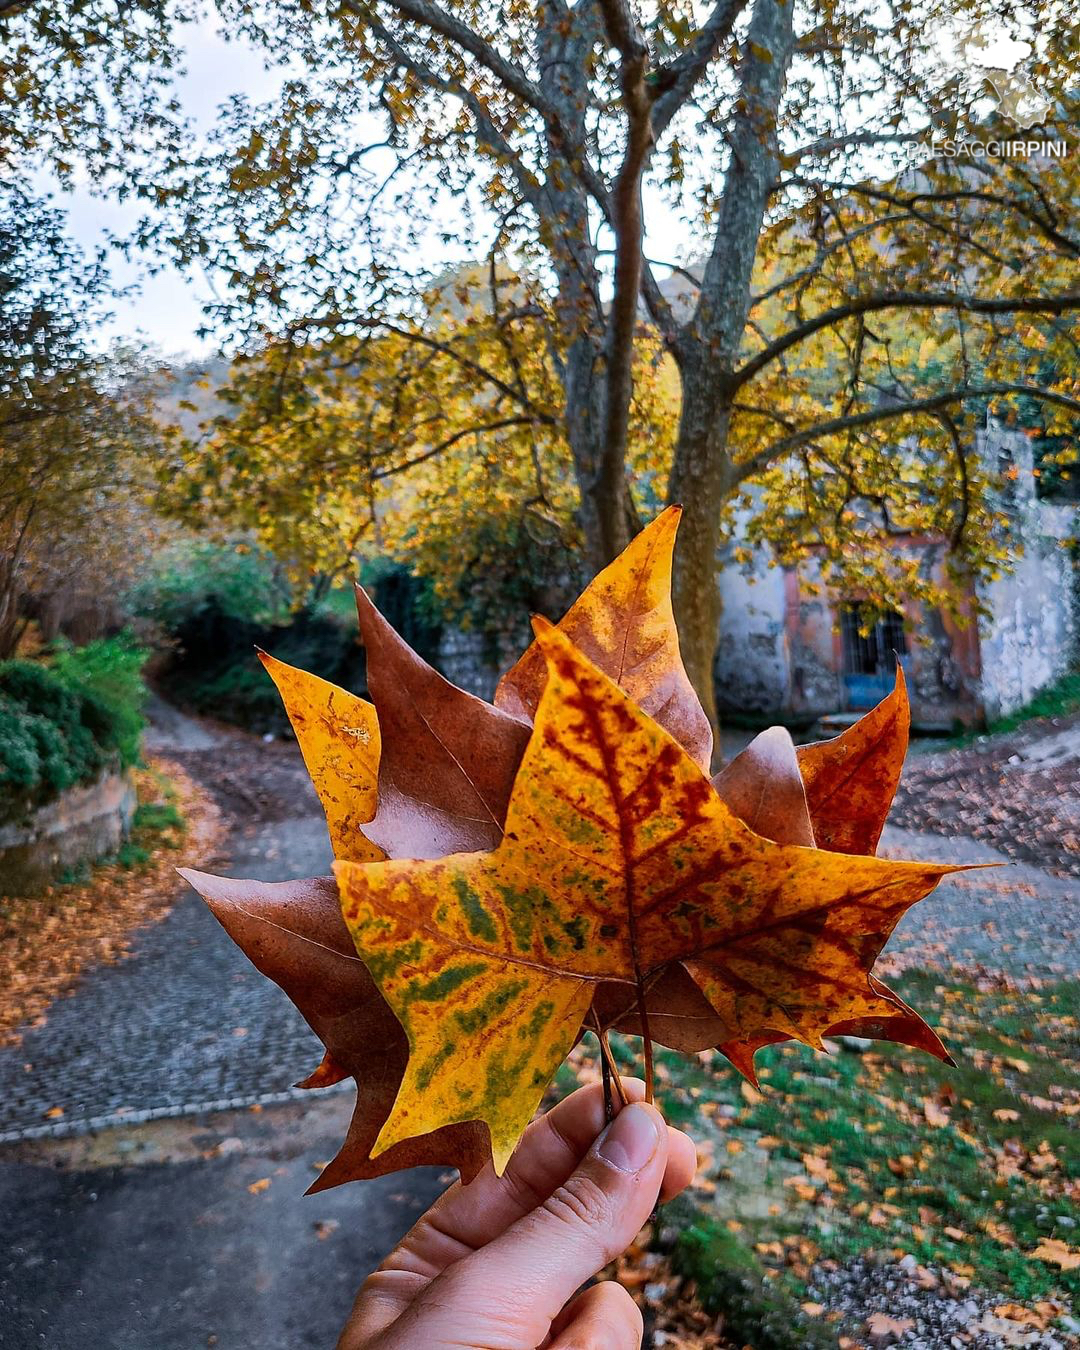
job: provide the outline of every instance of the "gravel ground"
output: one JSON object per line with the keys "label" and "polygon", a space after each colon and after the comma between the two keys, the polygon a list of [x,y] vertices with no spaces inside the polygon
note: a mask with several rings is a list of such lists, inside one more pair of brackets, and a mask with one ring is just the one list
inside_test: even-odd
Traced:
{"label": "gravel ground", "polygon": [[1002,1297],[965,1286],[949,1273],[917,1265],[914,1257],[906,1256],[900,1262],[857,1259],[839,1268],[815,1267],[808,1282],[808,1296],[844,1313],[848,1325],[860,1325],[870,1347],[896,1345],[909,1350],[1000,1350],[1011,1345],[1038,1350],[1069,1350],[1077,1344],[1076,1335],[1068,1331],[1027,1326],[996,1314],[994,1309],[1002,1307]]}

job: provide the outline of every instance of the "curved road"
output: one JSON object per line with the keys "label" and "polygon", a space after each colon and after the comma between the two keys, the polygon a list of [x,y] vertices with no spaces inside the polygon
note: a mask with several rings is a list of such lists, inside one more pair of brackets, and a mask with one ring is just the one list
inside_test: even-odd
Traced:
{"label": "curved road", "polygon": [[[315,1094],[289,1090],[319,1061],[322,1048],[283,994],[253,969],[196,896],[178,880],[178,902],[165,919],[139,932],[127,960],[90,971],[15,1048],[0,1051],[0,1348],[61,1350],[290,1350],[332,1347],[359,1283],[443,1187],[438,1173],[428,1168],[304,1198],[302,1194],[345,1136],[352,1088]],[[296,749],[200,723],[157,704],[148,749],[177,759],[215,794],[230,819],[228,873],[270,879],[325,873],[332,861],[325,825]],[[54,1123],[45,1113],[58,1105],[65,1113]]]}

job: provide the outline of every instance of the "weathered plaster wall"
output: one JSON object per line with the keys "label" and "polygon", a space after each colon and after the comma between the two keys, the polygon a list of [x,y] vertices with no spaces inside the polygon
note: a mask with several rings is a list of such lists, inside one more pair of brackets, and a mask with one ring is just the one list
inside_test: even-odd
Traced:
{"label": "weathered plaster wall", "polygon": [[1007,506],[1021,553],[1012,572],[985,586],[980,595],[990,613],[979,622],[982,665],[981,696],[986,717],[991,720],[1023,706],[1042,688],[1062,676],[1076,659],[1078,639],[1074,599],[1077,580],[1073,560],[1063,542],[1077,534],[1077,507],[1036,500],[1030,443],[1022,433],[992,428],[983,435],[983,450],[989,456],[997,451],[1010,455],[1017,470]]}
{"label": "weathered plaster wall", "polygon": [[811,717],[844,708],[840,645],[833,602],[822,584],[817,560],[809,560],[797,571],[786,572],[787,624],[791,669],[790,714]]}
{"label": "weathered plaster wall", "polygon": [[[909,606],[905,611],[908,651],[904,659],[915,724],[947,730],[954,722],[969,724],[1002,715],[1026,703],[1040,689],[1062,675],[1077,660],[1080,628],[1076,570],[1068,549],[1061,545],[1080,531],[1077,507],[1037,501],[1029,440],[1023,433],[991,426],[978,432],[977,450],[991,467],[1014,466],[1005,507],[1011,516],[1017,555],[1015,571],[982,589],[980,596],[989,613],[977,623]],[[794,571],[769,566],[769,549],[758,546],[749,565],[738,564],[731,549],[720,557],[719,581],[723,602],[716,670],[719,703],[723,710],[789,719],[809,718],[848,707],[834,595],[829,596],[813,559]],[[944,561],[939,540],[897,537],[896,549],[917,553],[944,582]],[[745,515],[736,523],[736,543],[745,543]]]}
{"label": "weathered plaster wall", "polygon": [[73,788],[19,820],[0,826],[0,896],[26,896],[44,889],[62,868],[115,852],[128,832],[137,802],[129,774],[107,773],[91,784]]}
{"label": "weathered plaster wall", "polygon": [[738,564],[729,548],[720,559],[718,578],[722,607],[714,672],[720,710],[765,715],[784,712],[789,700],[789,659],[785,629],[785,574],[782,568],[769,566],[770,552],[765,548],[757,549],[748,568]]}

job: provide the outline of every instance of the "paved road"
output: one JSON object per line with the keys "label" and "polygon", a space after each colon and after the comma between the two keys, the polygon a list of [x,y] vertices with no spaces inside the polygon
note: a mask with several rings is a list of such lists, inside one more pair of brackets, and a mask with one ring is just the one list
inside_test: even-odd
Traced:
{"label": "paved road", "polygon": [[0,1166],[0,1348],[14,1350],[187,1350],[216,1345],[217,1350],[331,1350],[360,1282],[442,1189],[439,1174],[430,1169],[353,1185],[305,1199],[303,1192],[343,1135],[348,1103],[341,1096],[306,1107],[297,1105],[112,1129],[95,1139],[18,1146]]}
{"label": "paved road", "polygon": [[[358,1284],[445,1184],[433,1170],[417,1171],[304,1199],[303,1192],[344,1138],[352,1090],[290,1095],[290,1085],[317,1064],[322,1048],[283,994],[253,969],[194,894],[177,882],[183,896],[165,920],[138,933],[127,960],[91,971],[16,1048],[0,1052],[0,1180],[0,1347],[9,1350],[193,1350],[290,1350],[332,1347]],[[167,709],[155,726],[153,749],[179,757],[194,776],[210,783],[231,817],[229,873],[268,879],[325,873],[331,860],[325,825],[297,755],[230,733],[224,737]],[[205,1106],[265,1100],[269,1094],[304,1098],[257,1111],[207,1111]],[[89,1121],[114,1127],[64,1139]],[[125,1124],[135,1113],[159,1115],[147,1123]],[[44,1117],[56,1105],[65,1113],[56,1123]],[[253,1193],[247,1187],[268,1177],[272,1184]],[[14,1144],[10,1136],[49,1135]]]}

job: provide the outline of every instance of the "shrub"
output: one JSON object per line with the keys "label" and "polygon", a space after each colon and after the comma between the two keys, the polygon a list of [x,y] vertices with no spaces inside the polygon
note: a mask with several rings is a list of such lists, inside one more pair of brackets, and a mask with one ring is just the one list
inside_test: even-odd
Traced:
{"label": "shrub", "polygon": [[13,799],[24,793],[29,793],[40,781],[41,763],[30,722],[31,714],[9,698],[0,695],[0,799]]}
{"label": "shrub", "polygon": [[147,570],[127,595],[127,603],[134,614],[150,620],[166,633],[173,634],[211,612],[221,614],[230,619],[261,624],[278,622],[286,618],[293,596],[278,564],[240,541],[232,543],[182,539],[158,551]]}
{"label": "shrub", "polygon": [[141,673],[149,653],[136,643],[130,631],[116,637],[97,640],[77,648],[65,640],[57,644],[52,655],[52,669],[71,690],[81,690],[84,699],[83,720],[100,744],[117,750],[125,767],[139,762],[141,736],[146,723],[143,710],[146,694]]}
{"label": "shrub", "polygon": [[288,722],[275,687],[256,657],[256,646],[284,661],[316,672],[335,683],[359,691],[364,688],[363,651],[357,644],[355,616],[345,620],[301,611],[287,625],[260,625],[228,618],[222,611],[209,609],[174,633],[176,652],[171,663],[159,678],[166,693],[182,704],[224,721],[236,723],[256,732],[287,733]]}
{"label": "shrub", "polygon": [[139,674],[146,655],[125,635],[76,649],[65,643],[56,648],[50,664],[18,659],[0,663],[0,819],[10,818],[28,807],[45,802],[67,788],[90,779],[110,762],[129,765],[138,761],[143,718],[141,708],[145,691]]}
{"label": "shrub", "polygon": [[71,687],[53,671],[40,663],[26,660],[13,660],[0,665],[0,694],[22,709],[22,725],[34,742],[39,758],[39,783],[49,796],[93,775],[104,763],[112,746],[96,737],[92,728],[97,716],[91,697]]}

